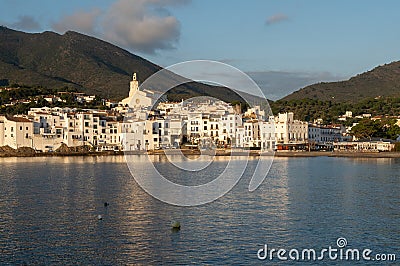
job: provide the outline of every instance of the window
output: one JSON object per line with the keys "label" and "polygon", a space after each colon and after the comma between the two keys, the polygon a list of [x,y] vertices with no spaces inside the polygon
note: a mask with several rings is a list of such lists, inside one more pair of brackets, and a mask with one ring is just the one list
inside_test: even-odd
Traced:
{"label": "window", "polygon": [[22,131],[22,126],[20,126],[20,130]]}
{"label": "window", "polygon": [[29,138],[28,133],[26,133],[25,138]]}
{"label": "window", "polygon": [[28,127],[26,127],[26,130],[28,130]]}
{"label": "window", "polygon": [[13,132],[13,127],[11,127],[11,132]]}
{"label": "window", "polygon": [[204,130],[207,130],[207,126],[204,126]]}

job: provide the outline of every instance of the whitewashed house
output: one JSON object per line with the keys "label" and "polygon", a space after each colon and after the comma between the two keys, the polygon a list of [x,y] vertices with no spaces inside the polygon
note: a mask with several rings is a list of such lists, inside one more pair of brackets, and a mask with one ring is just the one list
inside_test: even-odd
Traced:
{"label": "whitewashed house", "polygon": [[259,123],[260,131],[261,145],[261,149],[264,150],[275,150],[276,148],[275,128],[275,124],[273,119],[272,117],[272,121],[260,121]]}
{"label": "whitewashed house", "polygon": [[309,124],[308,127],[308,141],[310,145],[311,146],[315,149],[332,149],[333,147],[333,142],[339,142],[343,140],[342,135],[345,131],[345,129],[340,126],[325,126],[313,124]]}
{"label": "whitewashed house", "polygon": [[9,146],[12,148],[16,149],[20,147],[33,147],[33,122],[28,119],[23,117],[9,116],[0,116],[0,146]]}
{"label": "whitewashed house", "polygon": [[[282,113],[284,114],[279,113],[278,116],[274,117],[275,129],[275,135],[277,143],[286,144],[303,144],[307,142],[308,138],[308,123],[294,119],[294,114],[291,112],[287,113]],[[272,119],[268,120],[272,122]]]}

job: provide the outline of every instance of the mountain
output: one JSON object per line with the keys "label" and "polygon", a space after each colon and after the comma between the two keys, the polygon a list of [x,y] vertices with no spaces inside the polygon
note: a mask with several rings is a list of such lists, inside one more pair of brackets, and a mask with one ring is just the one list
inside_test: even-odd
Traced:
{"label": "mountain", "polygon": [[[88,94],[95,94],[106,98],[121,99],[127,97],[129,90],[129,83],[133,72],[138,72],[138,79],[142,82],[150,76],[161,69],[161,67],[116,46],[96,38],[75,32],[69,31],[62,35],[48,31],[41,33],[27,33],[10,29],[6,27],[0,27],[0,86],[5,86],[13,84],[20,84],[32,86],[39,86],[56,88],[73,87]],[[189,83],[179,86],[169,92],[168,97],[175,100],[194,96],[205,95],[212,96],[227,101],[241,100],[240,96],[225,87],[217,87],[194,82]],[[171,73],[164,79],[170,82],[183,78]]]}
{"label": "mountain", "polygon": [[285,101],[304,99],[313,99],[337,102],[358,102],[364,99],[382,96],[389,96],[400,97],[400,61],[397,61],[377,67],[367,72],[360,74],[345,81],[314,84],[301,89],[281,99]]}

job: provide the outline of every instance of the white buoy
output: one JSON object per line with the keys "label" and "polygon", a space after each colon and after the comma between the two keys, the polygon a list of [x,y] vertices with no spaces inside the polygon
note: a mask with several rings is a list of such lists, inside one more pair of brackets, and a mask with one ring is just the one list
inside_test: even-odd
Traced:
{"label": "white buoy", "polygon": [[102,215],[98,215],[98,220],[102,220]]}

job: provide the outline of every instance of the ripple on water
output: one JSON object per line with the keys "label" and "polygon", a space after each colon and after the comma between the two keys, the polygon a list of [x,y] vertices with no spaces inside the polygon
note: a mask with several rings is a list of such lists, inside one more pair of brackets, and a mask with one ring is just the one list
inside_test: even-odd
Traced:
{"label": "ripple on water", "polygon": [[[366,248],[388,253],[398,251],[400,240],[399,217],[400,160],[358,160],[342,158],[277,158],[267,178],[259,188],[250,194],[248,184],[256,162],[251,160],[245,174],[238,184],[230,193],[210,204],[187,208],[167,205],[147,195],[134,181],[122,157],[68,158],[21,158],[0,158],[2,168],[0,179],[0,264],[172,264],[260,264],[255,253],[265,243],[274,248],[321,248],[336,244],[337,237],[345,237],[353,247]],[[221,172],[226,163],[222,161],[205,175],[198,175],[196,182],[207,182],[212,175]],[[172,231],[170,227],[171,221],[181,221],[181,231]],[[171,167],[161,160],[156,167],[173,172]],[[181,181],[193,177],[180,174]],[[98,222],[97,215],[102,215],[103,219]],[[104,202],[111,204],[104,208]]]}

